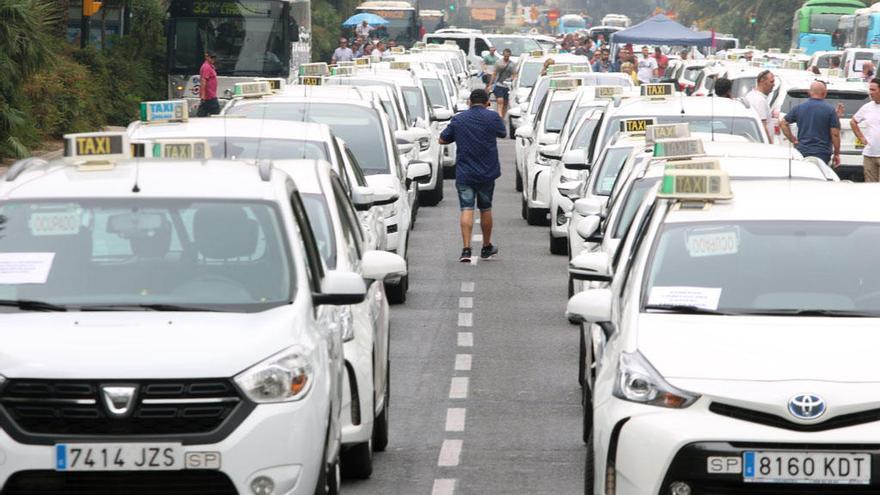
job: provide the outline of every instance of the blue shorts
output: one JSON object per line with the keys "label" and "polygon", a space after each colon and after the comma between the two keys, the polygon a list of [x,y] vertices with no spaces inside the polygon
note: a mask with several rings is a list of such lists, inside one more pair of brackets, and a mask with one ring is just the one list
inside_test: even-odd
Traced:
{"label": "blue shorts", "polygon": [[496,84],[493,89],[493,93],[496,98],[502,98],[506,100],[509,99],[509,88],[500,84]]}
{"label": "blue shorts", "polygon": [[495,183],[494,181],[475,185],[469,184],[456,184],[461,210],[474,210],[475,204],[482,211],[491,210]]}

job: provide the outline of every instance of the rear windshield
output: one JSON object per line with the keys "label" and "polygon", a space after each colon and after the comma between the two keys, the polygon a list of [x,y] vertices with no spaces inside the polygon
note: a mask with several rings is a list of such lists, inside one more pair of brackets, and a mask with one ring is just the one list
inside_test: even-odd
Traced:
{"label": "rear windshield", "polygon": [[[869,101],[867,93],[858,93],[829,91],[828,95],[824,101],[836,109],[842,106],[843,112],[840,118],[851,118],[863,105]],[[809,100],[809,95],[807,90],[791,90],[783,102],[781,112],[788,113],[796,106]]]}
{"label": "rear windshield", "polygon": [[[702,116],[680,116],[662,115],[655,117],[658,124],[670,124],[688,122],[691,133],[714,133],[735,135],[744,137],[751,142],[763,142],[761,131],[755,118],[746,117]],[[619,132],[621,117],[616,117],[609,120],[609,124],[606,128],[603,143],[607,143],[613,135]]]}

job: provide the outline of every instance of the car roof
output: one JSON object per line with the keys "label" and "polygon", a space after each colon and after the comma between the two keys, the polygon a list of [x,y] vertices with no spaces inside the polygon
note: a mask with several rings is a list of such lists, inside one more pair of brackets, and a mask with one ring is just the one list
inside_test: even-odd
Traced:
{"label": "car roof", "polygon": [[276,160],[272,164],[292,178],[296,184],[298,189],[301,193],[312,194],[325,194],[325,191],[321,184],[321,176],[330,174],[332,170],[330,164],[322,160]]}
{"label": "car roof", "polygon": [[[354,99],[335,98],[335,97],[328,95],[305,94],[301,95],[288,94],[275,95],[252,99],[238,99],[234,101],[234,106],[238,106],[263,103],[304,102],[317,103],[326,104],[324,103],[370,108],[374,108],[373,102],[362,98]],[[339,86],[341,87],[348,88],[348,86]]]}
{"label": "car roof", "polygon": [[[706,158],[718,158],[721,164],[722,169],[727,172],[731,179],[756,178],[779,179],[813,179],[823,181],[828,180],[821,170],[816,162],[799,159],[788,160],[787,158],[735,157],[721,157],[710,156]],[[649,177],[663,177],[665,170],[666,160],[652,161],[650,168],[644,176]]]}
{"label": "car roof", "polygon": [[880,222],[880,209],[865,206],[876,204],[876,199],[880,193],[880,184],[871,184],[844,182],[827,182],[807,180],[757,180],[753,181],[734,181],[731,186],[735,198],[729,201],[717,202],[709,208],[698,212],[692,209],[677,209],[669,213],[666,219],[668,223],[719,221],[750,221],[773,220],[852,222]]}
{"label": "car roof", "polygon": [[193,118],[185,122],[147,123],[136,121],[129,126],[128,131],[131,138],[135,140],[144,140],[165,138],[212,137],[233,136],[243,138],[262,138],[319,141],[327,141],[331,134],[330,128],[324,124],[279,120],[261,119],[258,124],[252,119],[233,117]]}
{"label": "car roof", "polygon": [[756,117],[753,112],[738,101],[725,98],[705,97],[694,97],[675,96],[667,98],[655,99],[642,97],[622,100],[621,105],[608,113],[613,117],[667,115],[686,115],[738,117]]}
{"label": "car roof", "polygon": [[359,92],[359,88],[352,86],[337,85],[327,86],[289,85],[277,96],[307,96],[319,98],[325,97],[349,99],[354,100],[361,100],[365,97]]}

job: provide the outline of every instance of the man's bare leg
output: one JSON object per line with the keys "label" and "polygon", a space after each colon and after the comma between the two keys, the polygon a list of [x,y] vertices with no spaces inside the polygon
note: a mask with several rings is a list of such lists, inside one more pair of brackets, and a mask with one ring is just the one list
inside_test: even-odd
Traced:
{"label": "man's bare leg", "polygon": [[493,225],[493,221],[492,210],[481,210],[480,215],[480,224],[483,236],[483,246],[491,245],[491,238]]}
{"label": "man's bare leg", "polygon": [[463,248],[471,248],[471,239],[473,230],[474,216],[474,210],[461,210],[460,225],[463,243]]}

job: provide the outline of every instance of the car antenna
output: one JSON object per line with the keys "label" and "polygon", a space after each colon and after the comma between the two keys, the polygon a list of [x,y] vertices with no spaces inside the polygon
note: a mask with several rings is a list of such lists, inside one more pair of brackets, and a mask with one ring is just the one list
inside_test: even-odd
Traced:
{"label": "car antenna", "polygon": [[138,193],[141,191],[139,187],[139,172],[140,158],[135,157],[135,175],[134,182],[132,190],[132,193]]}
{"label": "car antenna", "polygon": [[717,95],[714,94],[710,96],[711,102],[710,123],[711,141],[715,143],[715,134],[714,127],[715,129],[714,112],[714,101]]}

